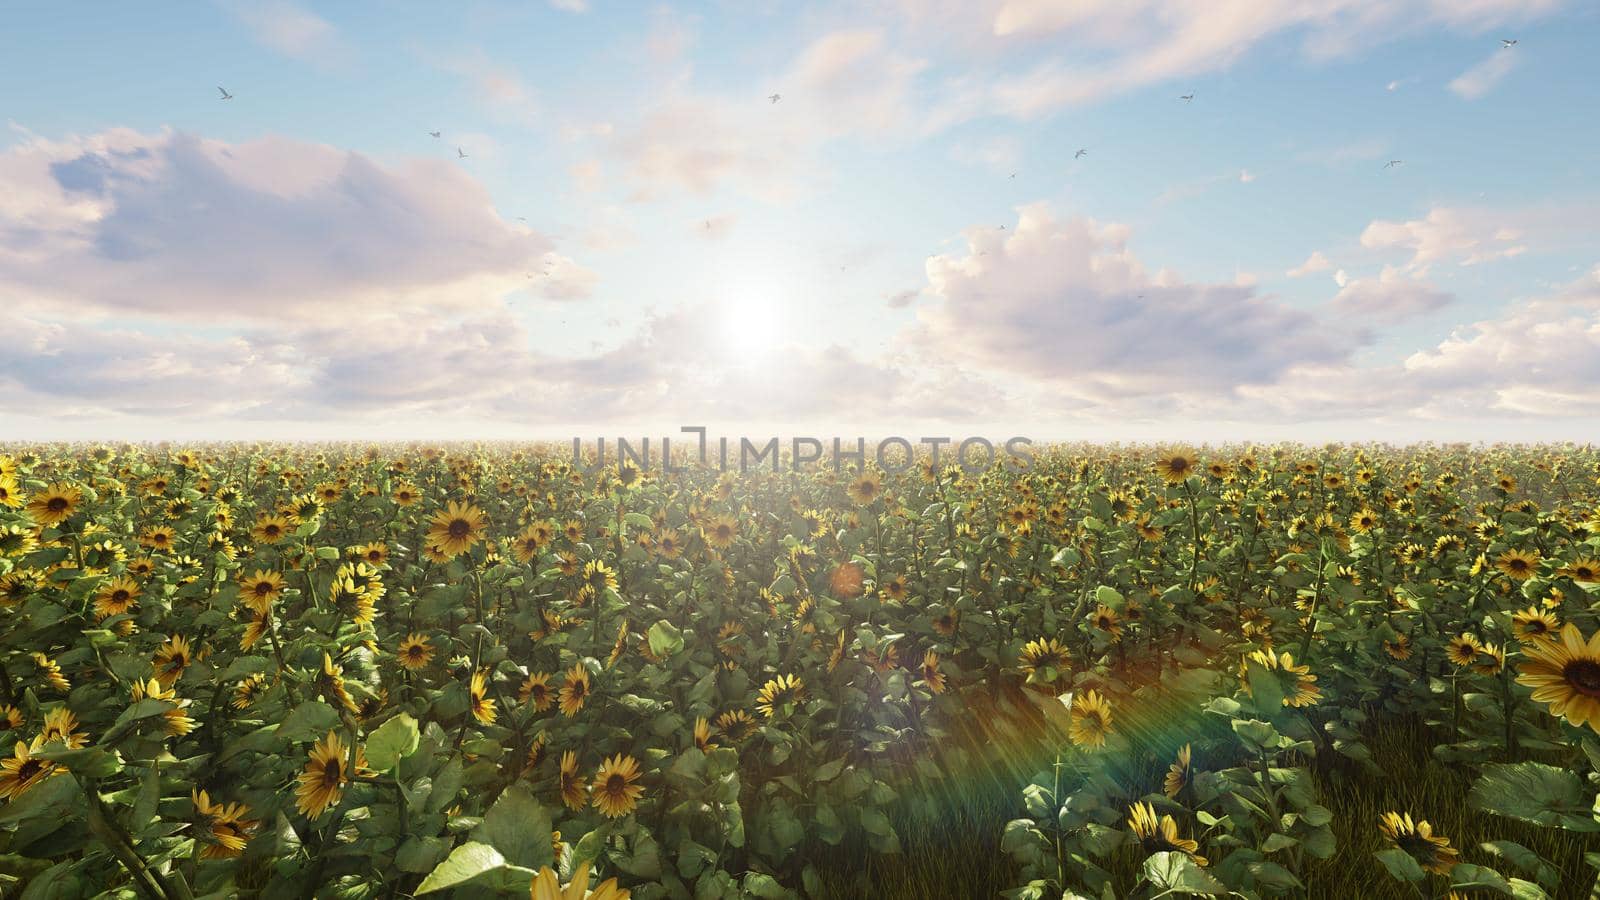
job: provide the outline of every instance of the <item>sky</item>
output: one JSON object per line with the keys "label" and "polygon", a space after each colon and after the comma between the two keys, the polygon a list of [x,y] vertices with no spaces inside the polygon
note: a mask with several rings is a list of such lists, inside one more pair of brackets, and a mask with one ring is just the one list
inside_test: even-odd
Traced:
{"label": "sky", "polygon": [[1024,435],[1039,441],[1592,441],[1600,436],[1600,87],[1592,64],[1600,7],[1559,0],[897,0],[828,3],[407,2],[109,5],[89,17],[57,3],[10,8],[0,47],[0,436],[42,440],[638,438],[704,425],[715,435]]}

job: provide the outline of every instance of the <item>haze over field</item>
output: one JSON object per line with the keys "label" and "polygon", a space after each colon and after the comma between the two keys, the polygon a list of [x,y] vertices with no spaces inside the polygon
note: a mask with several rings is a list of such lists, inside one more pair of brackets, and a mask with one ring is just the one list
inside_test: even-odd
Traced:
{"label": "haze over field", "polygon": [[36,3],[11,10],[0,43],[0,299],[0,431],[17,438],[240,438],[657,437],[694,424],[731,434],[989,435],[1122,440],[1590,440],[1600,433],[1600,200],[1594,178],[1600,88],[1587,61],[1600,29],[1595,6],[1559,0],[1070,3],[1030,0],[785,4],[476,3],[317,7],[284,2],[74,10]]}

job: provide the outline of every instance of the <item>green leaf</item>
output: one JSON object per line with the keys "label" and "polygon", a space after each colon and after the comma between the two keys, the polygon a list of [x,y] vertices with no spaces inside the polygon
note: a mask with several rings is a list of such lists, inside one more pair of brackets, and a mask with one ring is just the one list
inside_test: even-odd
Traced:
{"label": "green leaf", "polygon": [[1143,877],[1160,891],[1175,894],[1214,896],[1227,893],[1227,888],[1202,868],[1190,856],[1181,852],[1172,851],[1153,854],[1145,860],[1142,869]]}
{"label": "green leaf", "polygon": [[482,825],[474,831],[474,837],[493,846],[512,864],[536,869],[553,864],[552,829],[550,813],[538,802],[525,784],[516,782],[502,792],[484,818]]}
{"label": "green leaf", "polygon": [[289,713],[280,725],[277,732],[281,736],[291,741],[302,742],[321,739],[338,724],[338,715],[332,707],[320,701],[309,700],[302,703]]}
{"label": "green leaf", "polygon": [[1247,674],[1252,699],[1258,712],[1269,717],[1276,717],[1283,707],[1284,693],[1282,683],[1274,673],[1258,663],[1250,661]]}
{"label": "green leaf", "polygon": [[408,756],[417,749],[420,737],[416,720],[406,713],[400,713],[387,721],[369,736],[364,750],[370,767],[375,772],[386,772],[398,765],[399,760]]}
{"label": "green leaf", "polygon": [[1594,819],[1592,811],[1593,791],[1586,791],[1578,775],[1572,771],[1536,762],[1493,764],[1485,767],[1483,775],[1473,784],[1468,800],[1479,809],[1543,826],[1557,826],[1573,831],[1600,832],[1600,823]]}
{"label": "green leaf", "polygon": [[658,657],[667,658],[681,651],[684,646],[684,639],[680,630],[666,620],[660,620],[650,627],[647,634],[649,646],[653,655]]}
{"label": "green leaf", "polygon": [[1469,863],[1458,863],[1451,870],[1452,887],[1457,889],[1472,890],[1492,890],[1502,894],[1511,895],[1511,886],[1502,875],[1493,869]]}
{"label": "green leaf", "polygon": [[1399,848],[1392,848],[1387,850],[1376,852],[1375,856],[1385,867],[1393,877],[1404,882],[1415,883],[1422,881],[1425,877],[1425,873],[1417,862],[1410,854]]}
{"label": "green leaf", "polygon": [[433,869],[415,891],[417,895],[463,886],[477,878],[507,865],[505,858],[494,848],[485,844],[470,841],[455,848],[446,860]]}
{"label": "green leaf", "polygon": [[[121,771],[123,767],[122,759],[117,752],[91,746],[78,749],[65,749],[61,744],[50,744],[44,749],[33,753],[36,757],[53,761],[65,767],[76,774],[88,778],[104,778]],[[61,749],[49,749],[54,746]]]}
{"label": "green leaf", "polygon": [[137,702],[125,709],[98,743],[104,746],[114,745],[137,727],[140,721],[160,715],[176,707],[173,703],[161,700],[145,699]]}
{"label": "green leaf", "polygon": [[1554,889],[1559,880],[1559,874],[1555,867],[1546,861],[1536,853],[1523,845],[1507,840],[1498,840],[1481,843],[1481,848],[1492,854],[1508,861],[1522,871],[1533,875],[1536,881],[1548,889]]}

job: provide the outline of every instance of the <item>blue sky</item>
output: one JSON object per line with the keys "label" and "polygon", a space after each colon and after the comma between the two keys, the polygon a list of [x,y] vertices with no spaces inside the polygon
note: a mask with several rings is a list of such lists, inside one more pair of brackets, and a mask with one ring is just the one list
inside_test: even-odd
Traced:
{"label": "blue sky", "polygon": [[1595,7],[1558,0],[1518,2],[925,0],[873,3],[565,3],[210,4],[104,8],[91,17],[38,3],[12,10],[0,42],[0,299],[0,428],[35,438],[514,437],[657,433],[685,424],[785,433],[1002,432],[1098,439],[1594,439],[1600,419],[1600,208],[1594,179],[1600,86],[1585,55],[1600,33]]}

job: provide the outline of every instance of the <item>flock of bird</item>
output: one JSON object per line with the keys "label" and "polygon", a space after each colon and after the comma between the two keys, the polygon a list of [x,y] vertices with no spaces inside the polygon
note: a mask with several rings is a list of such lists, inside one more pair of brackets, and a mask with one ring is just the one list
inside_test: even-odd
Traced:
{"label": "flock of bird", "polygon": [[[1405,161],[1400,159],[1390,159],[1382,166],[1385,170],[1402,166]],[[1503,39],[1501,41],[1501,49],[1508,50],[1518,45],[1518,39]],[[234,95],[219,85],[220,100],[225,101],[234,99]],[[1180,96],[1176,99],[1186,103],[1192,103],[1197,95],[1194,91]],[[782,99],[782,95],[776,92],[766,96],[770,104],[778,104]],[[456,149],[457,160],[464,160],[471,157],[458,145]],[[1088,148],[1079,148],[1074,155],[1074,160],[1084,158],[1088,153]],[[431,138],[438,139],[442,138],[442,131],[435,130],[426,132]],[[711,220],[706,220],[704,226],[707,231],[712,228]],[[547,276],[551,273],[551,268],[547,266],[542,273]],[[1014,180],[1017,176],[1017,172],[1011,172],[1008,179]],[[527,223],[526,217],[517,216],[516,220]],[[1006,225],[998,226],[999,230],[1006,230]],[[536,277],[530,272],[527,276],[530,279]],[[841,266],[841,272],[847,267]]]}

